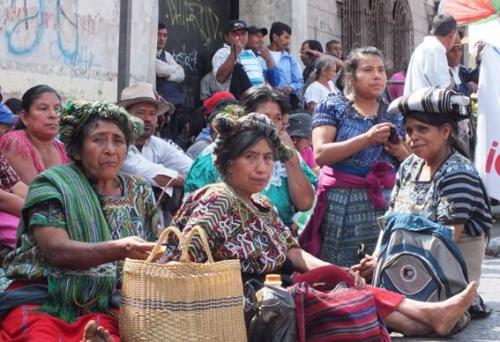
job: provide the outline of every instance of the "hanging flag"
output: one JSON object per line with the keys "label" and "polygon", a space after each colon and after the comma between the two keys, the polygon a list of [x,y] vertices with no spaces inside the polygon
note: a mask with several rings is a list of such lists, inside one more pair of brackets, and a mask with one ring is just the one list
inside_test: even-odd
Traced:
{"label": "hanging flag", "polygon": [[500,0],[441,0],[438,10],[438,14],[450,14],[456,19],[458,24],[461,25],[466,24],[490,17],[491,16],[500,12]]}
{"label": "hanging flag", "polygon": [[475,166],[487,189],[490,196],[500,200],[500,97],[500,46],[495,46],[488,44],[485,46],[480,71],[478,90],[478,119],[477,132],[478,140],[476,148]]}

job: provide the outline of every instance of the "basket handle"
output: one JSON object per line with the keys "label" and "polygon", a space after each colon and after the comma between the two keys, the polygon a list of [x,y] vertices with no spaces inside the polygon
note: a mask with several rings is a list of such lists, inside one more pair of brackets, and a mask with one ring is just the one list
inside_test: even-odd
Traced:
{"label": "basket handle", "polygon": [[148,262],[152,262],[152,261],[157,255],[160,251],[161,247],[165,240],[167,240],[171,233],[175,234],[179,242],[182,241],[182,234],[178,228],[171,226],[162,231],[159,238],[154,247],[151,251],[147,259],[145,260]]}
{"label": "basket handle", "polygon": [[191,230],[185,239],[182,240],[181,245],[181,252],[182,252],[180,260],[182,262],[188,262],[190,261],[188,253],[189,251],[189,246],[191,243],[194,236],[197,235],[200,237],[205,254],[206,252],[207,258],[209,263],[213,263],[214,261],[212,253],[209,246],[208,240],[206,235],[205,230],[198,225],[195,225]]}

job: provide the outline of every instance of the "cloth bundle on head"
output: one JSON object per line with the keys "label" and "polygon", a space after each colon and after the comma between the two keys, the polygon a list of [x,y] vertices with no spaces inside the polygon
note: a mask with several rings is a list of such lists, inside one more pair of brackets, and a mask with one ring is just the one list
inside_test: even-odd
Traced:
{"label": "cloth bundle on head", "polygon": [[[294,152],[292,149],[282,143],[277,130],[266,115],[258,113],[251,113],[237,120],[227,116],[219,115],[214,119],[214,126],[218,134],[214,151],[214,152],[217,157],[219,151],[228,147],[227,144],[230,143],[233,138],[243,133],[251,131],[255,133],[256,136],[263,136],[271,141],[274,159],[284,162],[293,158]],[[216,158],[215,163],[219,168],[220,166]]]}
{"label": "cloth bundle on head", "polygon": [[128,146],[138,137],[143,133],[143,125],[142,120],[131,115],[123,108],[115,104],[104,101],[89,102],[85,101],[76,101],[70,100],[61,112],[60,133],[60,140],[65,144],[69,155],[74,159],[74,139],[81,139],[80,131],[85,124],[94,118],[112,121],[123,131],[127,145]]}
{"label": "cloth bundle on head", "polygon": [[459,94],[453,90],[434,87],[435,88],[425,88],[419,89],[407,95],[397,98],[389,105],[388,112],[391,113],[396,113],[401,112],[403,115],[414,112],[419,112],[433,114],[447,114],[453,116],[456,121],[467,118],[466,110],[462,111],[460,107],[464,108],[470,103],[470,99],[467,97]]}
{"label": "cloth bundle on head", "polygon": [[217,117],[218,116],[222,116],[236,120],[246,115],[246,113],[244,109],[241,105],[237,104],[227,104],[223,106],[220,109],[216,110],[210,115],[208,120],[211,121]]}

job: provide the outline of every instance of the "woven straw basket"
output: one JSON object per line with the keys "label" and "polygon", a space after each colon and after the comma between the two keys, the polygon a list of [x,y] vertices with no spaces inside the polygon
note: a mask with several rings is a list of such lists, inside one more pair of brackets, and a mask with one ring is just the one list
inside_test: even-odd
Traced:
{"label": "woven straw basket", "polygon": [[[150,255],[146,261],[126,259],[124,266],[124,276],[122,288],[122,299],[119,322],[121,339],[126,342],[139,341],[246,341],[246,333],[244,319],[244,305],[240,264],[239,260],[231,260],[214,262],[204,230],[197,226],[184,238],[178,229],[171,227],[164,230]],[[179,241],[181,252],[180,262],[172,262],[161,264],[152,262],[161,249],[162,244],[172,232],[176,235]],[[208,258],[207,263],[195,263],[189,261],[188,248],[195,233],[199,235]]]}

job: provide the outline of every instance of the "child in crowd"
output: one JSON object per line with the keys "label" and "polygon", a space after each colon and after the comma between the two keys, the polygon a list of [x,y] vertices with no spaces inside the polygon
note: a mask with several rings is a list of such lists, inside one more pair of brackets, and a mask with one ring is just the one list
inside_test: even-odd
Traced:
{"label": "child in crowd", "polygon": [[296,149],[300,154],[305,163],[317,174],[320,168],[315,162],[311,139],[312,129],[311,123],[312,119],[310,113],[296,113],[289,116],[289,124],[287,131],[294,143]]}

